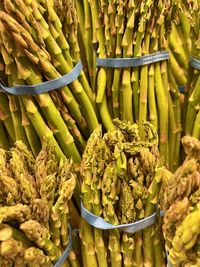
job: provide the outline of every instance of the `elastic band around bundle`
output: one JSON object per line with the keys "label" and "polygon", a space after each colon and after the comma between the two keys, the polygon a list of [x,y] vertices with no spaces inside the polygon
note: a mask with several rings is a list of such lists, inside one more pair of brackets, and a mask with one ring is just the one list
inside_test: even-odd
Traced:
{"label": "elastic band around bundle", "polygon": [[133,223],[117,225],[116,226],[104,221],[104,219],[93,214],[84,207],[82,203],[81,204],[81,217],[85,219],[88,223],[96,228],[102,229],[103,230],[107,230],[118,229],[124,232],[130,233],[134,233],[146,228],[154,224],[156,220],[156,212],[152,214],[152,215]]}
{"label": "elastic band around bundle", "polygon": [[154,53],[147,55],[145,55],[141,57],[125,58],[97,58],[96,63],[97,66],[101,67],[118,68],[137,67],[142,66],[161,61],[168,60],[169,58],[169,52],[165,51],[162,51]]}
{"label": "elastic band around bundle", "polygon": [[73,247],[72,234],[72,228],[70,224],[69,225],[69,241],[68,245],[59,259],[54,266],[54,267],[58,267],[62,266],[62,263],[63,265]]}
{"label": "elastic band around bundle", "polygon": [[169,259],[168,252],[166,250],[166,255],[168,267],[173,267]]}
{"label": "elastic band around bundle", "polygon": [[200,70],[200,60],[196,59],[197,58],[190,57],[190,65],[194,68]]}
{"label": "elastic band around bundle", "polygon": [[0,87],[3,92],[16,95],[35,95],[44,93],[49,92],[53,90],[58,89],[67,85],[71,83],[78,78],[79,75],[83,68],[81,61],[79,61],[75,67],[68,73],[58,78],[34,85],[18,85],[11,87],[7,87],[0,83]]}

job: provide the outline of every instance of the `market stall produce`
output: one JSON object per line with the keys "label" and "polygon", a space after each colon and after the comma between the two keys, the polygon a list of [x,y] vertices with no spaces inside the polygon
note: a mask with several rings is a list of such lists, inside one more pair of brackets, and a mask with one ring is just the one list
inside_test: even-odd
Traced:
{"label": "market stall produce", "polygon": [[200,267],[199,239],[200,229],[200,173],[200,108],[200,0],[141,0],[0,0],[0,267],[164,267]]}
{"label": "market stall produce", "polygon": [[32,154],[22,142],[18,141],[9,151],[0,148],[0,267],[7,267],[15,266],[22,267],[28,266],[32,267],[41,266],[45,267],[52,266],[59,260],[68,245],[70,245],[68,258],[64,260],[63,267],[80,267],[79,262],[75,252],[71,247],[71,237],[70,223],[76,226],[78,222],[77,218],[69,216],[74,213],[70,211],[70,203],[76,184],[76,174],[73,169],[73,163],[68,160],[59,162],[56,158],[54,147],[46,142],[39,154],[35,159]]}
{"label": "market stall produce", "polygon": [[176,85],[183,91],[185,86],[187,82],[187,77],[189,65],[189,58],[191,51],[192,42],[190,34],[190,22],[188,18],[184,12],[180,9],[179,9],[177,13],[177,15],[173,24],[169,39],[169,44],[170,56],[169,60],[170,62],[168,70],[169,75],[169,79],[170,85],[175,87]]}
{"label": "market stall produce", "polygon": [[199,61],[200,57],[199,46],[200,31],[199,27],[200,21],[200,5],[199,1],[186,1],[185,5],[183,6],[183,10],[187,15],[189,19],[191,26],[191,33],[190,31],[192,42],[192,48],[191,52],[190,65],[188,77],[188,82],[186,88],[186,93],[187,91],[186,97],[184,113],[184,121],[183,119],[185,134],[195,136],[198,140],[200,137],[200,130],[199,123],[200,117],[199,108],[200,94],[199,96],[200,80],[200,65]]}
{"label": "market stall produce", "polygon": [[187,156],[183,164],[177,169],[167,186],[164,195],[164,222],[163,229],[166,242],[166,248],[169,253],[169,259],[173,267],[190,266],[199,266],[200,264],[199,244],[200,232],[200,197],[199,199],[200,191],[200,178],[199,167],[200,143],[197,139],[187,136],[182,139],[184,149]]}
{"label": "market stall produce", "polygon": [[[139,130],[136,124],[125,123],[114,119],[115,129],[103,135],[100,127],[95,130],[89,139],[84,153],[81,166],[82,190],[82,204],[87,213],[90,212],[97,216],[101,217],[107,222],[115,226],[125,224],[129,224],[135,222],[152,215],[156,210],[156,205],[158,204],[159,192],[163,177],[169,174],[160,158],[158,150],[158,137],[152,125],[147,122],[143,124],[145,135],[145,141],[141,140],[138,133]],[[130,266],[159,266],[157,267],[165,266],[165,254],[161,232],[158,222],[134,233],[119,231],[118,229],[104,230],[94,227],[88,223],[88,213],[86,220],[82,219],[81,223],[80,235],[82,240],[82,253],[84,261],[83,267]]]}
{"label": "market stall produce", "polygon": [[[58,17],[53,1],[10,1],[1,1],[0,10],[0,49],[1,53],[0,60],[4,80],[8,86],[19,85],[32,85],[39,84],[47,80],[55,79],[70,72],[73,68],[79,59],[79,52],[77,44],[72,37],[76,38],[77,28],[74,19],[73,13],[75,10],[67,0],[63,8],[67,11],[62,18]],[[23,142],[30,146],[35,155],[39,152],[40,146],[40,141],[43,142],[44,137],[50,140],[55,145],[57,155],[61,158],[72,157],[74,161],[80,162],[80,153],[84,150],[86,142],[85,140],[98,124],[97,118],[94,110],[95,106],[93,93],[82,70],[77,79],[72,80],[70,84],[57,91],[53,91],[33,96],[28,95],[18,96],[8,96],[1,94],[1,120],[6,129],[12,143],[16,140],[23,140]],[[25,93],[29,94],[28,89]]]}
{"label": "market stall produce", "polygon": [[[82,5],[77,1],[79,20],[83,22],[80,26],[80,31],[83,35],[81,39],[85,38],[86,46],[88,45],[87,39],[90,38],[90,45],[91,49],[86,50],[87,58],[94,58],[93,50],[96,49],[96,62],[98,66],[97,71],[96,84],[96,101],[98,105],[102,123],[107,130],[114,130],[112,119],[117,118],[139,124],[139,131],[141,138],[144,138],[144,133],[142,125],[142,121],[149,120],[159,132],[159,145],[161,154],[165,160],[167,165],[172,170],[176,169],[179,163],[180,125],[180,102],[178,88],[171,87],[168,78],[168,64],[164,52],[168,47],[168,40],[173,20],[176,15],[176,2],[172,1],[136,1],[132,0],[128,1],[95,1],[82,1]],[[162,51],[162,53],[156,55],[157,63],[153,59],[148,60],[144,59],[138,66],[133,66],[125,67],[125,63],[121,60],[118,67],[102,67],[98,60],[110,58],[120,59],[145,56]],[[82,29],[85,24],[85,31]],[[90,26],[87,28],[89,20]]]}

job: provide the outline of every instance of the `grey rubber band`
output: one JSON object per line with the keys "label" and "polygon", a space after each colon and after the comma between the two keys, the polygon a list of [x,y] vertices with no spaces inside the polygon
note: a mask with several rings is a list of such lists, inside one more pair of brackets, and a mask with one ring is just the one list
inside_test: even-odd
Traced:
{"label": "grey rubber band", "polygon": [[169,259],[168,252],[166,250],[166,255],[168,267],[173,267]]}
{"label": "grey rubber band", "polygon": [[96,65],[100,67],[118,68],[137,67],[146,65],[157,62],[167,60],[169,59],[169,52],[165,51],[162,51],[151,54],[142,56],[143,57],[124,58],[97,58],[96,61]]}
{"label": "grey rubber band", "polygon": [[2,91],[10,94],[19,95],[35,95],[44,93],[63,87],[69,84],[78,78],[79,75],[83,68],[82,62],[80,60],[75,67],[68,73],[63,76],[60,77],[53,80],[47,81],[39,84],[33,85],[18,85],[11,87],[7,87],[2,84],[4,83],[0,83],[1,92]]}
{"label": "grey rubber band", "polygon": [[200,70],[200,60],[196,58],[192,57],[190,57],[190,65],[194,68]]}
{"label": "grey rubber band", "polygon": [[68,245],[59,259],[54,266],[55,267],[59,267],[64,263],[67,258],[69,254],[72,249],[73,245],[72,236],[72,228],[70,224],[69,225],[69,241]]}
{"label": "grey rubber band", "polygon": [[156,220],[156,212],[152,214],[152,215],[140,220],[133,223],[117,225],[116,226],[104,221],[104,219],[93,214],[85,208],[81,201],[81,217],[85,219],[88,223],[96,228],[101,228],[99,229],[105,230],[118,229],[124,232],[130,233],[134,233],[139,231],[150,226],[154,224]]}
{"label": "grey rubber band", "polygon": [[160,212],[160,216],[163,217],[164,215],[164,211],[162,209]]}
{"label": "grey rubber band", "polygon": [[197,69],[200,70],[200,60],[196,59],[197,58],[190,57],[190,64],[192,67]]}

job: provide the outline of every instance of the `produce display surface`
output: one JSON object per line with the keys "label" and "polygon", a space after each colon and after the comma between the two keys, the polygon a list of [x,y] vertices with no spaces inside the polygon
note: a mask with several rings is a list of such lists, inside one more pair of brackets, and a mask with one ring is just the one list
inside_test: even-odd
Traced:
{"label": "produce display surface", "polygon": [[200,267],[200,96],[200,0],[0,0],[0,267]]}

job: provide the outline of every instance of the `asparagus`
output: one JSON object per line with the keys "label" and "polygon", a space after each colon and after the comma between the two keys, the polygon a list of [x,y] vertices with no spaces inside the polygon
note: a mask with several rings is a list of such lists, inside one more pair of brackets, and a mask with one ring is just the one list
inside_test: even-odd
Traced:
{"label": "asparagus", "polygon": [[[199,120],[198,111],[196,108],[198,104],[199,98],[198,89],[200,80],[199,79],[199,70],[195,70],[191,66],[188,71],[189,72],[187,84],[187,91],[186,100],[187,98],[186,107],[186,111],[184,129],[184,133],[199,138],[198,131],[198,122]],[[199,27],[194,25],[199,25],[199,18],[198,14],[200,7],[199,2],[191,3],[189,1],[185,1],[181,6],[182,9],[190,23],[190,37],[192,41],[193,39],[191,50],[191,56],[196,58],[199,59],[199,48],[197,42],[200,33],[199,28]]]}
{"label": "asparagus", "polygon": [[[155,211],[158,200],[158,196],[163,176],[171,176],[164,167],[158,151],[158,136],[152,124],[146,122],[143,124],[144,130],[144,142],[140,138],[138,125],[116,119],[113,122],[115,126],[115,130],[102,135],[101,129],[96,129],[89,139],[84,154],[82,162],[82,182],[83,205],[91,212],[96,215],[104,218],[104,220],[114,225],[131,223],[151,215]],[[92,258],[94,266],[110,266],[155,266],[164,265],[164,257],[163,244],[158,241],[158,225],[149,227],[134,234],[122,233],[117,229],[108,230],[103,234],[101,229],[94,228],[94,236],[89,225],[84,221],[82,221],[81,235],[82,243],[82,252],[85,266],[89,265],[89,260]],[[154,245],[157,250],[158,259],[154,262]],[[86,249],[87,243],[90,248]],[[92,250],[95,246],[96,251]]]}
{"label": "asparagus", "polygon": [[31,244],[30,240],[27,239],[25,235],[16,229],[7,224],[1,224],[0,226],[0,230],[1,234],[0,241],[6,241],[11,238],[16,239],[14,240],[20,241],[23,245],[23,246],[27,247],[31,246]]}
{"label": "asparagus", "polygon": [[45,200],[41,199],[34,199],[32,203],[31,204],[31,210],[32,214],[31,217],[39,222],[47,228],[48,226],[49,216],[50,216],[49,207],[48,203]]}
{"label": "asparagus", "polygon": [[[58,160],[56,159],[55,150],[51,143],[46,142],[45,146],[44,144],[42,148],[42,149],[38,155],[35,162],[35,172],[36,178],[37,190],[41,192],[40,193],[43,197],[41,190],[44,184],[46,179],[48,179],[49,176],[53,175],[54,179],[56,178],[54,177],[57,171],[58,165]],[[46,192],[46,193],[50,193],[51,195],[51,192]],[[45,196],[45,192],[44,195]]]}
{"label": "asparagus", "polygon": [[11,238],[7,240],[2,242],[1,245],[0,250],[1,255],[6,258],[9,259],[13,260],[15,264],[15,266],[25,266],[23,259],[24,249],[23,244],[19,241],[16,240],[12,238]]}
{"label": "asparagus", "polygon": [[[92,180],[91,186],[91,190],[93,193],[93,197],[92,210],[95,215],[100,216],[102,215],[102,207],[100,195],[101,193],[100,189],[101,187],[101,180],[103,173],[103,168],[110,155],[109,151],[104,141],[100,140],[98,140],[96,145],[97,146],[93,148],[93,156],[91,160],[90,169],[93,175]],[[96,251],[98,261],[99,265],[104,266],[108,266],[107,259],[107,253],[105,243],[103,237],[103,230],[94,228],[94,236]]]}
{"label": "asparagus", "polygon": [[34,127],[33,126],[26,113],[26,110],[24,106],[23,102],[20,97],[19,101],[22,115],[22,126],[24,127],[26,134],[31,150],[36,158],[41,148],[41,146],[39,138]]}
{"label": "asparagus", "polygon": [[73,191],[75,187],[76,182],[75,177],[72,176],[70,179],[64,182],[60,190],[60,194],[57,200],[51,210],[52,230],[52,234],[56,241],[57,236],[55,231],[55,236],[54,233],[54,227],[58,232],[60,229],[61,233],[60,232],[61,236],[64,242],[63,245],[67,245],[66,239],[65,235],[67,235],[68,231],[64,225],[66,223],[69,211],[68,207],[67,209],[67,204],[69,200],[72,196]]}
{"label": "asparagus", "polygon": [[0,122],[0,132],[1,136],[0,145],[1,148],[8,149],[10,145],[9,142],[8,137],[7,139],[7,134],[4,126],[2,122]]}
{"label": "asparagus", "polygon": [[[43,138],[45,137],[50,140],[55,145],[56,149],[57,156],[60,158],[65,158],[64,154],[63,153],[59,147],[56,141],[53,136],[53,134],[51,131],[44,122],[42,117],[40,113],[39,114],[38,109],[33,100],[31,96],[23,96],[22,99],[29,117],[34,126],[35,129],[41,140],[45,139]],[[7,50],[2,50],[6,52],[3,54],[2,55],[4,58],[6,64],[8,59],[8,63],[13,60],[10,55],[5,51]],[[16,84],[18,84],[19,79],[14,76],[14,77],[16,81]],[[4,37],[8,38],[10,36],[4,34]],[[17,73],[17,69],[14,70],[13,74]]]}
{"label": "asparagus", "polygon": [[[75,205],[69,205],[76,185],[77,175],[74,164],[71,160],[58,162],[53,145],[47,142],[43,145],[42,149],[36,159],[24,144],[19,140],[9,152],[0,148],[0,173],[1,179],[0,183],[1,191],[0,220],[0,238],[3,257],[9,257],[15,262],[16,266],[26,266],[26,264],[33,266],[38,259],[42,259],[40,263],[37,262],[38,266],[52,266],[59,258],[68,244],[69,240],[69,223],[71,212],[71,208],[76,209]],[[72,250],[68,259],[63,266],[70,266],[79,267],[79,260],[76,255],[76,252]],[[20,249],[19,254],[17,249],[12,254],[12,250],[19,244]],[[29,192],[34,189],[35,194]],[[24,187],[22,192],[21,183]],[[77,215],[77,211],[73,211]]]}
{"label": "asparagus", "polygon": [[[83,180],[81,189],[83,198],[82,200],[84,205],[88,210],[92,211],[92,192],[90,186],[92,182],[91,164],[90,162],[93,156],[93,148],[94,150],[96,144],[98,144],[98,141],[101,136],[102,132],[100,127],[98,127],[91,135],[86,146],[83,156],[82,163],[81,162],[83,172],[81,172],[82,180]],[[82,241],[82,245],[83,255],[86,266],[90,265],[96,267],[98,266],[98,260],[95,249],[95,239],[92,227],[83,219],[81,220],[80,231],[80,237]]]}
{"label": "asparagus", "polygon": [[24,222],[30,218],[30,214],[31,212],[29,207],[25,205],[19,204],[18,204],[14,206],[8,206],[0,207],[0,223],[5,222],[11,222],[9,221],[15,220],[19,222],[20,223]]}
{"label": "asparagus", "polygon": [[[165,212],[163,229],[166,242],[166,247],[169,252],[169,258],[172,264],[176,266],[184,265],[187,266],[197,264],[197,254],[196,246],[198,246],[198,241],[197,241],[199,233],[198,229],[199,213],[199,177],[199,158],[198,154],[199,148],[199,141],[193,137],[185,136],[182,142],[187,156],[184,162],[177,170],[167,185],[164,194],[164,205]],[[195,227],[191,229],[190,223]]]}
{"label": "asparagus", "polygon": [[169,40],[169,45],[170,55],[170,63],[169,68],[171,69],[173,77],[170,77],[170,81],[169,79],[170,84],[172,83],[172,79],[175,79],[175,83],[179,86],[183,85],[184,87],[187,82],[187,75],[186,70],[188,73],[188,69],[189,55],[191,51],[190,25],[190,22],[187,16],[182,10],[178,10],[174,23],[173,23],[171,32]]}
{"label": "asparagus", "polygon": [[27,204],[31,203],[34,198],[37,198],[38,194],[37,190],[36,190],[34,177],[28,172],[27,163],[27,162],[24,157],[23,159],[21,156],[21,153],[15,148],[13,148],[11,152],[12,158],[10,159],[10,163],[11,169],[17,182],[19,183],[20,187],[19,187],[21,194],[22,201],[26,204]]}
{"label": "asparagus", "polygon": [[39,248],[43,248],[46,252],[50,259],[54,261],[58,260],[60,253],[59,249],[51,242],[47,229],[41,226],[40,223],[34,220],[28,220],[20,225],[20,228],[30,240],[34,241],[39,247]]}
{"label": "asparagus", "polygon": [[0,178],[0,182],[2,189],[1,188],[2,196],[8,205],[14,205],[21,201],[21,195],[19,192],[19,186],[17,182],[11,177],[11,173],[9,167],[7,155],[5,151],[1,149],[0,152]]}
{"label": "asparagus", "polygon": [[[200,218],[199,211],[194,211],[186,216],[184,220],[180,226],[176,231],[175,236],[172,243],[173,247],[170,251],[169,254],[169,259],[170,259],[172,263],[179,264],[180,262],[184,262],[188,257],[187,255],[187,251],[191,249],[195,244],[198,236],[199,236],[199,220]],[[194,264],[193,260],[190,262]]]}
{"label": "asparagus", "polygon": [[[143,121],[150,120],[159,131],[160,140],[159,144],[162,157],[166,160],[166,165],[172,169],[174,168],[173,161],[175,156],[177,157],[172,149],[174,147],[175,139],[180,143],[180,139],[176,133],[176,129],[174,123],[175,115],[172,111],[171,98],[171,93],[169,89],[167,66],[167,62],[158,62],[153,64],[134,68],[117,69],[113,70],[100,67],[96,73],[97,85],[97,94],[96,101],[99,105],[101,120],[106,130],[113,130],[112,118],[118,118],[139,124],[139,130],[141,138],[144,139],[144,133],[142,125]],[[100,58],[107,58],[112,57],[116,58],[129,57],[138,57],[167,49],[167,44],[171,27],[171,22],[176,15],[176,3],[172,1],[163,2],[159,0],[159,5],[153,2],[121,1],[89,1],[93,27],[91,31],[95,32],[96,34],[93,40],[98,43],[97,56]],[[168,126],[173,127],[174,134],[172,139],[168,132]],[[168,153],[173,154],[170,162]],[[158,118],[156,114],[158,110],[160,115]]]}
{"label": "asparagus", "polygon": [[[6,0],[4,2],[6,12],[2,13],[2,27],[7,28],[12,35],[8,38],[13,38],[16,51],[9,51],[16,59],[17,67],[23,79],[29,84],[33,84],[42,82],[38,67],[39,66],[47,79],[54,79],[70,71],[73,66],[72,59],[67,51],[67,41],[74,43],[72,40],[73,32],[65,37],[62,31],[62,25],[54,10],[54,6],[47,2],[42,4],[47,10],[47,18],[44,14],[44,10],[36,0],[30,3],[24,3],[21,1],[15,1],[11,2]],[[70,108],[70,112],[77,122],[83,132],[87,136],[87,124],[73,95],[78,99],[82,106],[81,107],[86,113],[91,131],[98,125],[95,113],[89,100],[93,101],[91,96],[92,92],[82,71],[80,77],[81,84],[78,80],[73,82],[70,86],[73,91],[72,95],[68,87],[61,89],[60,94]],[[37,101],[44,112],[47,118],[49,126],[60,143],[62,148],[69,158],[72,154],[75,160],[80,162],[80,156],[73,143],[73,139],[67,128],[53,104],[51,99],[47,95],[41,95],[36,97]],[[28,113],[40,139],[42,139],[42,134],[45,128],[40,118],[42,127],[37,125],[35,119],[30,112],[34,108],[29,105]],[[23,97],[23,101],[27,109],[29,99]],[[54,28],[54,35],[57,30],[59,36],[54,38],[51,32]],[[52,117],[52,109],[54,110],[57,120]],[[57,59],[50,63],[50,55]],[[84,141],[79,138],[81,142],[81,150],[83,150]],[[68,22],[65,17],[63,21],[63,27]],[[61,54],[56,53],[61,50],[64,49],[65,53]],[[30,72],[24,70],[25,64]],[[63,54],[66,56],[67,62],[64,61]],[[64,131],[70,134],[68,135],[64,137]],[[57,146],[57,153],[61,156],[60,152]],[[75,35],[77,30],[75,27],[73,30]],[[71,53],[73,53],[73,45],[71,45]],[[67,7],[68,3],[65,3],[65,8]],[[66,25],[70,28],[71,24]],[[61,65],[56,64],[60,61]],[[53,142],[52,137],[48,136]],[[35,64],[39,64],[36,68]],[[51,115],[49,111],[51,107]],[[18,7],[21,12],[18,12]],[[72,133],[77,134],[77,131]],[[17,31],[16,26],[19,27]],[[88,96],[86,95],[85,91],[87,92]],[[33,11],[31,15],[31,10]],[[46,43],[44,48],[45,41]]]}
{"label": "asparagus", "polygon": [[[115,213],[114,209],[114,205],[117,199],[117,192],[114,192],[111,194],[109,194],[109,192],[112,187],[116,190],[115,188],[117,185],[118,181],[117,172],[114,164],[110,163],[105,170],[104,175],[102,181],[102,203],[104,208],[103,211],[103,215],[105,220],[108,221],[113,224],[118,224],[118,219]],[[122,258],[120,246],[120,234],[118,230],[109,230],[109,246],[111,257],[111,265],[114,266],[122,266]],[[111,195],[110,196],[111,197],[107,197],[107,196]],[[111,179],[110,181],[108,180]]]}
{"label": "asparagus", "polygon": [[44,254],[42,250],[39,249],[34,247],[29,247],[31,248],[27,248],[24,253],[24,259],[27,265],[28,264],[30,266],[38,266],[36,267],[43,266],[49,267],[53,266],[51,261],[49,257]]}
{"label": "asparagus", "polygon": [[11,116],[11,111],[10,113],[8,99],[3,93],[0,93],[1,97],[0,104],[0,112],[1,120],[3,123],[6,129],[9,134],[12,143],[15,139],[14,132],[14,128]]}

